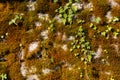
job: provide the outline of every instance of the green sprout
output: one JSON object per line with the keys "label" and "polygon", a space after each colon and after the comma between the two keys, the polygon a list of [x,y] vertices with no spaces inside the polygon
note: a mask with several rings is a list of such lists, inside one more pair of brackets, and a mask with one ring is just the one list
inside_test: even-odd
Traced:
{"label": "green sprout", "polygon": [[[21,22],[23,17],[22,18],[22,14],[16,14],[14,18],[9,21],[9,25],[13,25],[11,24],[19,25],[17,24]],[[18,21],[18,22],[17,23],[17,21]]]}
{"label": "green sprout", "polygon": [[72,24],[73,22],[73,16],[74,18],[76,11],[77,13],[77,7],[73,5],[72,6],[72,2],[73,1],[69,0],[68,4],[67,2],[66,5],[63,7],[61,7],[56,10],[56,12],[58,12],[60,18],[61,18],[64,25],[67,23]]}
{"label": "green sprout", "polygon": [[51,64],[52,63],[54,63],[54,58],[52,56],[50,59]]}
{"label": "green sprout", "polygon": [[57,0],[52,1],[55,3],[59,1]]}
{"label": "green sprout", "polygon": [[94,22],[98,24],[100,23],[101,19],[102,18],[98,17],[94,19]]}
{"label": "green sprout", "polygon": [[7,78],[7,74],[2,74],[0,75],[1,79],[2,80],[6,80]]}
{"label": "green sprout", "polygon": [[92,23],[90,24],[90,28],[94,29],[92,30],[97,30],[97,26]]}
{"label": "green sprout", "polygon": [[114,18],[113,16],[113,22],[118,22],[119,20],[119,18],[115,16]]}

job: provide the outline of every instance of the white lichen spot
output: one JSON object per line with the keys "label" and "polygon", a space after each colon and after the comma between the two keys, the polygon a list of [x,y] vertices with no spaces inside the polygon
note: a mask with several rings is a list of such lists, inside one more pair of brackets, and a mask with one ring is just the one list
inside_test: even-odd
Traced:
{"label": "white lichen spot", "polygon": [[71,63],[65,62],[65,65],[64,63],[63,67],[69,69],[67,70],[72,70],[73,69],[73,65],[69,64]]}
{"label": "white lichen spot", "polygon": [[90,18],[90,21],[93,22],[94,22],[95,18],[95,17],[94,13]]}
{"label": "white lichen spot", "polygon": [[30,52],[31,52],[37,49],[39,42],[33,42],[29,45],[28,50]]}
{"label": "white lichen spot", "polygon": [[37,27],[42,25],[43,24],[39,22],[35,22],[35,26]]}
{"label": "white lichen spot", "polygon": [[62,35],[62,39],[63,41],[67,40],[67,37],[65,33]]}
{"label": "white lichen spot", "polygon": [[69,36],[68,40],[72,41],[72,40],[76,39],[72,36]]}
{"label": "white lichen spot", "polygon": [[42,35],[43,39],[48,39],[48,30],[45,30],[41,32],[41,37]]}
{"label": "white lichen spot", "polygon": [[62,23],[62,18],[61,20],[60,16],[56,15],[54,18],[54,21],[55,19],[58,23]]}
{"label": "white lichen spot", "polygon": [[47,14],[38,13],[38,18],[43,20],[47,20],[45,21],[49,20],[49,15]]}
{"label": "white lichen spot", "polygon": [[118,37],[114,35],[113,37],[114,39],[118,39]]}
{"label": "white lichen spot", "polygon": [[74,6],[78,9],[76,10],[82,10],[83,8],[83,4],[81,3],[73,3],[72,6]]}
{"label": "white lichen spot", "polygon": [[113,17],[111,13],[111,11],[108,11],[105,17],[108,19],[108,23],[110,23],[112,21]]}
{"label": "white lichen spot", "polygon": [[36,1],[32,2],[34,1],[30,0],[28,3],[27,8],[28,6],[28,11],[34,11],[35,9]]}
{"label": "white lichen spot", "polygon": [[94,60],[95,59],[100,58],[102,53],[102,49],[100,44],[99,47],[97,50],[97,52],[95,52]]}
{"label": "white lichen spot", "polygon": [[106,71],[105,74],[107,75],[111,75],[111,72],[110,71]]}
{"label": "white lichen spot", "polygon": [[36,74],[32,74],[34,75],[28,75],[26,80],[39,80],[39,76]]}
{"label": "white lichen spot", "polygon": [[64,44],[60,47],[65,51],[69,50],[68,49],[66,44]]}
{"label": "white lichen spot", "polygon": [[112,44],[114,47],[117,54],[118,56],[119,54],[119,48],[118,44]]}
{"label": "white lichen spot", "polygon": [[23,49],[22,48],[19,52],[19,56],[18,56],[20,60],[24,60],[25,56],[25,50]]}
{"label": "white lichen spot", "polygon": [[25,62],[21,63],[21,65],[20,69],[22,76],[26,77],[24,76],[26,76],[28,71],[27,72],[27,67],[25,66]]}
{"label": "white lichen spot", "polygon": [[20,70],[23,77],[27,77],[28,75],[35,74],[37,70],[38,69],[34,66],[26,66],[24,61],[23,63],[22,61],[21,65]]}
{"label": "white lichen spot", "polygon": [[86,3],[88,4],[84,3],[84,7],[83,5],[84,9],[92,9],[93,8],[93,4],[91,3]]}
{"label": "white lichen spot", "polygon": [[109,2],[111,6],[111,7],[115,7],[116,6],[120,7],[120,5],[116,2],[113,0],[109,0]]}
{"label": "white lichen spot", "polygon": [[54,70],[52,70],[48,68],[44,69],[43,68],[42,72],[44,75],[48,74],[53,71]]}

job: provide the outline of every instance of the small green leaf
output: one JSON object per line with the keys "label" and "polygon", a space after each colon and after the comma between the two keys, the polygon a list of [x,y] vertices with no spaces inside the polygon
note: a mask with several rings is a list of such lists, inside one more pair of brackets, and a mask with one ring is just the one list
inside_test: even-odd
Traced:
{"label": "small green leaf", "polygon": [[88,61],[91,62],[92,58],[92,56],[90,55],[88,55]]}
{"label": "small green leaf", "polygon": [[67,18],[67,14],[65,13],[64,12],[63,16],[66,20]]}
{"label": "small green leaf", "polygon": [[54,0],[54,3],[58,2],[58,0]]}
{"label": "small green leaf", "polygon": [[72,9],[74,13],[77,11],[77,6],[74,6],[73,4]]}
{"label": "small green leaf", "polygon": [[93,30],[97,30],[97,28],[94,24]]}
{"label": "small green leaf", "polygon": [[94,24],[92,22],[90,25],[90,28],[93,28]]}
{"label": "small green leaf", "polygon": [[54,58],[52,56],[50,59],[51,64],[52,63],[54,62]]}
{"label": "small green leaf", "polygon": [[98,25],[100,23],[101,19],[102,18],[98,17],[94,19],[94,23],[95,21]]}
{"label": "small green leaf", "polygon": [[78,45],[77,48],[78,50],[80,47],[80,45]]}
{"label": "small green leaf", "polygon": [[65,25],[66,23],[66,19],[62,19],[63,24]]}
{"label": "small green leaf", "polygon": [[101,32],[102,37],[103,36],[106,36],[106,32]]}
{"label": "small green leaf", "polygon": [[79,28],[79,32],[83,32],[83,29],[81,25]]}
{"label": "small green leaf", "polygon": [[119,21],[119,18],[118,17],[114,17],[113,20],[113,22],[115,22]]}
{"label": "small green leaf", "polygon": [[73,50],[73,48],[70,48],[70,52],[74,51]]}

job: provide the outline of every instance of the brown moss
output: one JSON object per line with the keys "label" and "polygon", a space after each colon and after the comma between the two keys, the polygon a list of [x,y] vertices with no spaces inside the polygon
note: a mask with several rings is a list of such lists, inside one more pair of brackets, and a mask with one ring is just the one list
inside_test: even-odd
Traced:
{"label": "brown moss", "polygon": [[90,20],[90,18],[92,14],[92,11],[91,13],[89,9],[86,9],[84,10],[79,13],[77,18],[79,19],[77,20],[85,20],[85,22],[89,22]]}
{"label": "brown moss", "polygon": [[98,0],[91,0],[91,1],[93,4],[93,12],[95,16],[99,16],[100,17],[104,20],[105,19],[103,19],[105,15],[110,8],[108,1],[109,0],[100,0],[102,1]]}
{"label": "brown moss", "polygon": [[119,4],[120,4],[120,0],[114,0]]}
{"label": "brown moss", "polygon": [[10,79],[15,80],[24,80],[21,74],[20,73],[20,66],[19,62],[16,62],[12,64],[9,69],[9,73]]}
{"label": "brown moss", "polygon": [[120,15],[120,7],[114,6],[116,7],[113,7],[111,11],[113,16],[115,16],[120,17],[119,13]]}

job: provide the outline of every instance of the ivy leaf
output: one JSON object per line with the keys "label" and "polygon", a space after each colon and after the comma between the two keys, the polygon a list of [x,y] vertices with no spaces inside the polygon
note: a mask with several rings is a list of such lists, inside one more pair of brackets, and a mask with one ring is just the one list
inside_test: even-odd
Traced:
{"label": "ivy leaf", "polygon": [[94,23],[95,21],[98,25],[100,23],[101,19],[102,18],[98,17],[94,19]]}
{"label": "ivy leaf", "polygon": [[67,14],[65,13],[64,12],[63,16],[66,20],[67,18]]}
{"label": "ivy leaf", "polygon": [[93,28],[94,24],[92,22],[90,25],[90,28]]}
{"label": "ivy leaf", "polygon": [[119,18],[118,17],[114,17],[113,20],[113,22],[115,22],[119,21]]}
{"label": "ivy leaf", "polygon": [[92,55],[89,54],[88,56],[88,60],[90,63],[92,59]]}
{"label": "ivy leaf", "polygon": [[74,14],[77,10],[77,6],[74,6],[73,4],[72,9],[74,12]]}
{"label": "ivy leaf", "polygon": [[63,24],[65,25],[66,23],[66,19],[62,19]]}
{"label": "ivy leaf", "polygon": [[103,36],[106,36],[106,32],[101,32],[102,37]]}
{"label": "ivy leaf", "polygon": [[79,32],[83,32],[83,29],[81,25],[79,28]]}
{"label": "ivy leaf", "polygon": [[15,18],[14,20],[13,18],[10,22],[9,20],[9,25],[13,24],[17,25],[16,22]]}

